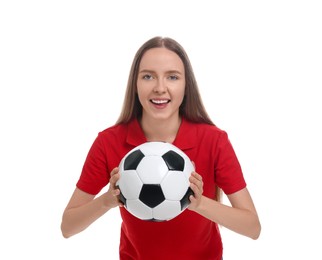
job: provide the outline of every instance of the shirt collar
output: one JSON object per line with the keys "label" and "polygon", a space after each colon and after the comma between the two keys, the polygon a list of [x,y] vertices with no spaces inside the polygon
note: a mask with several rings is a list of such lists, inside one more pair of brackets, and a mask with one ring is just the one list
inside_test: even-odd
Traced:
{"label": "shirt collar", "polygon": [[[196,145],[197,139],[197,131],[196,124],[193,123],[189,121],[182,117],[182,121],[180,126],[176,137],[173,143],[173,145],[177,146],[180,149],[184,151],[192,148]],[[134,146],[134,147],[139,145],[145,142],[147,142],[147,140],[141,127],[137,119],[133,119],[135,120],[130,121],[128,126],[128,130],[126,142],[129,144]]]}
{"label": "shirt collar", "polygon": [[145,142],[147,142],[147,140],[141,127],[137,119],[133,119],[133,120],[129,122],[128,127],[127,137],[126,142],[131,145],[135,146],[135,147]]}
{"label": "shirt collar", "polygon": [[187,120],[183,117],[182,120],[181,124],[176,137],[173,143],[176,146],[180,149],[184,151],[189,149],[195,147],[197,139],[197,131],[196,124],[193,123]]}

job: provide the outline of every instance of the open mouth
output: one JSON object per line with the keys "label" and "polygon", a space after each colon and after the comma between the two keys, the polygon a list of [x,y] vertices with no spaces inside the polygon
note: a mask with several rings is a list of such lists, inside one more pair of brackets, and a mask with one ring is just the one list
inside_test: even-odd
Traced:
{"label": "open mouth", "polygon": [[166,99],[151,99],[150,102],[155,105],[163,105],[167,104],[172,100]]}

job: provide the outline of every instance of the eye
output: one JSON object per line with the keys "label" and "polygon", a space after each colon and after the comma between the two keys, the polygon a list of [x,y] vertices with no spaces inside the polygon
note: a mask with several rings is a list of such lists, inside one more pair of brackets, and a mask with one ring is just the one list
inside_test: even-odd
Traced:
{"label": "eye", "polygon": [[178,80],[179,77],[175,75],[171,75],[168,77],[169,79],[175,81],[173,80]]}
{"label": "eye", "polygon": [[149,80],[153,79],[153,76],[150,74],[144,74],[142,77],[142,79]]}

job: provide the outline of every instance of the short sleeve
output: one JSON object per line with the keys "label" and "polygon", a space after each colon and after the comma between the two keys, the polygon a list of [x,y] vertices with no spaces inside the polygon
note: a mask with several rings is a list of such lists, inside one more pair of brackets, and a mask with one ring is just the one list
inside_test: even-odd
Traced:
{"label": "short sleeve", "polygon": [[85,160],[80,177],[76,185],[79,189],[85,192],[95,195],[99,193],[103,187],[107,185],[109,181],[109,176],[106,157],[106,153],[102,142],[100,134],[98,134],[89,151]]}
{"label": "short sleeve", "polygon": [[219,187],[223,190],[225,194],[231,194],[240,190],[246,187],[246,183],[243,174],[240,164],[234,150],[226,132],[223,130],[218,140],[217,147],[215,165],[215,181]]}

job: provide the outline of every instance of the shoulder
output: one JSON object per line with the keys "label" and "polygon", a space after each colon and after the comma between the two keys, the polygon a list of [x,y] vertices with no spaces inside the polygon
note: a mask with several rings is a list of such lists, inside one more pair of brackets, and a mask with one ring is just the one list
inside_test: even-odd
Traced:
{"label": "shoulder", "polygon": [[197,136],[201,136],[199,135],[210,137],[218,137],[227,135],[227,132],[221,128],[215,125],[204,123],[197,123],[189,121],[186,121],[185,124],[185,128],[188,129],[195,129],[196,133]]}
{"label": "shoulder", "polygon": [[195,147],[213,147],[217,145],[223,137],[227,135],[225,131],[214,125],[205,123],[198,123],[187,120],[183,118],[182,123],[177,136],[175,143],[180,149],[184,150]]}
{"label": "shoulder", "polygon": [[225,131],[217,126],[216,125],[212,125],[204,123],[199,123],[201,124],[196,124],[196,127],[201,131],[210,132],[216,134],[220,134],[225,133]]}
{"label": "shoulder", "polygon": [[98,133],[93,144],[94,147],[98,147],[101,149],[105,150],[109,147],[116,145],[116,144],[121,142],[123,143],[126,138],[127,132],[127,126],[125,125],[113,125],[111,126],[106,128],[98,132]]}
{"label": "shoulder", "polygon": [[201,124],[197,126],[197,134],[198,138],[204,145],[209,146],[216,150],[221,147],[225,147],[226,145],[230,143],[227,132],[219,127],[214,125],[205,124]]}
{"label": "shoulder", "polygon": [[111,126],[107,128],[106,128],[99,132],[99,135],[103,135],[104,137],[104,135],[115,134],[120,134],[124,132],[127,132],[128,126],[128,124],[116,124]]}
{"label": "shoulder", "polygon": [[121,139],[121,137],[125,137],[127,135],[129,127],[133,123],[131,122],[127,123],[121,124],[116,124],[102,130],[98,133],[98,137],[103,138],[114,138]]}

